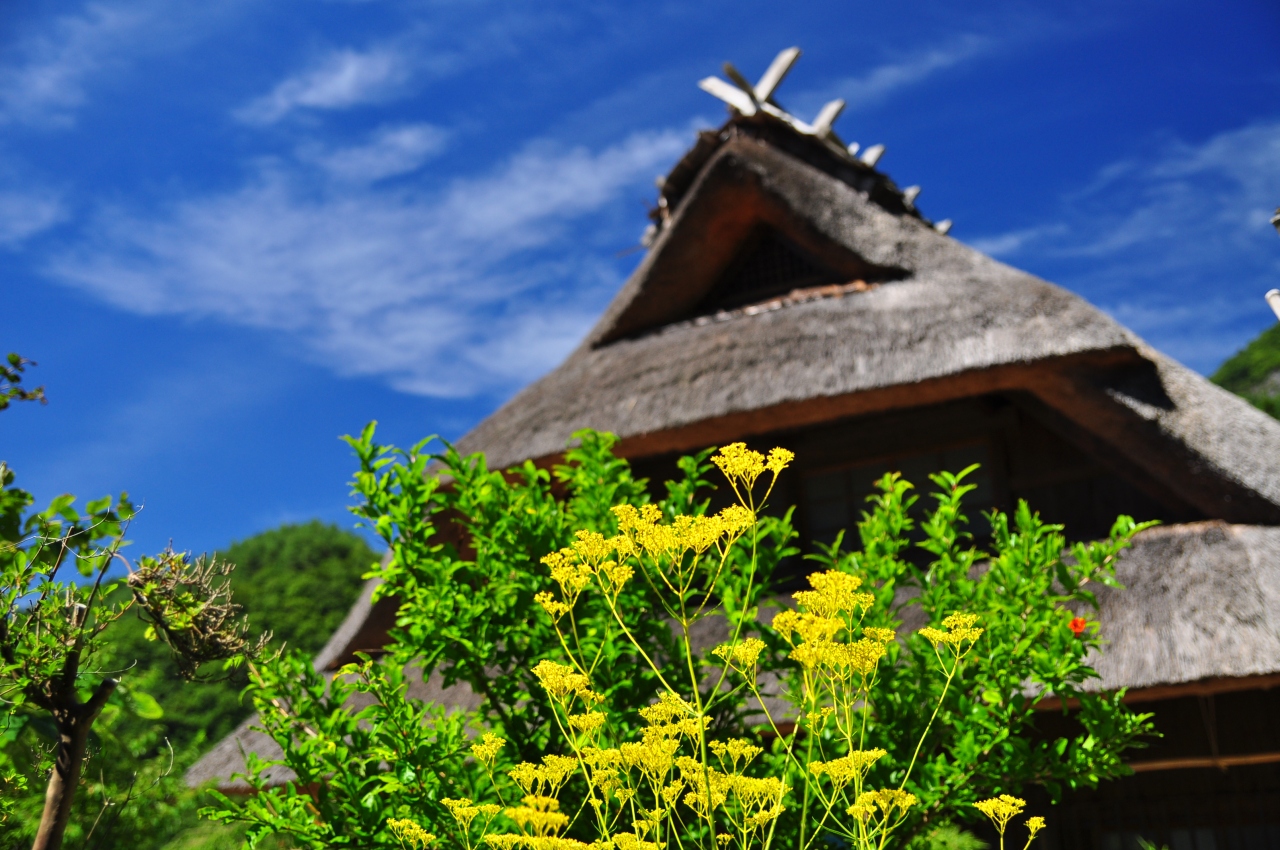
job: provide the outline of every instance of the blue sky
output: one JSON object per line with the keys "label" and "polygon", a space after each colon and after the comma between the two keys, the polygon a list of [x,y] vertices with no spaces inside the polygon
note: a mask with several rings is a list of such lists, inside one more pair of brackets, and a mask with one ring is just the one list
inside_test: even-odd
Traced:
{"label": "blue sky", "polygon": [[806,51],[777,97],[805,119],[833,96],[850,103],[835,127],[846,139],[889,147],[881,166],[901,185],[924,185],[918,204],[927,217],[955,219],[953,236],[1080,293],[1189,366],[1207,372],[1273,320],[1260,295],[1280,282],[1280,241],[1266,220],[1280,200],[1280,7],[1273,2],[880,3],[322,2],[119,0],[54,4],[18,1],[0,13],[0,268],[3,345],[36,360],[51,403],[12,409],[0,417],[0,454],[39,497],[128,491],[146,506],[131,534],[141,548],[211,549],[280,523],[317,517],[346,524],[351,455],[337,437],[377,418],[384,439],[404,444],[434,432],[454,439],[571,350],[634,266],[654,181],[724,108],[694,85],[728,59],[755,77],[779,49],[795,44]]}

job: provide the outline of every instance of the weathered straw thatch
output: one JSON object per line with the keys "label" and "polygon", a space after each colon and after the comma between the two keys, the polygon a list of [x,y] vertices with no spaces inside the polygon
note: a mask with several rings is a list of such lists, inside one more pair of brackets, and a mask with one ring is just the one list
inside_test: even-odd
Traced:
{"label": "weathered straw thatch", "polygon": [[[727,134],[648,255],[582,345],[557,369],[525,389],[459,441],[462,451],[484,451],[494,466],[556,455],[577,428],[590,427],[621,435],[623,453],[634,456],[700,448],[730,432],[739,438],[855,414],[1010,389],[1029,390],[1115,451],[1117,462],[1134,464],[1212,516],[1239,522],[1280,523],[1280,423],[1145,345],[1136,336],[1081,298],[942,236],[916,216],[892,213],[840,179],[752,137]],[[732,256],[708,260],[713,240],[733,239],[751,223],[723,221],[754,205],[766,217],[804,239],[833,244],[870,267],[898,270],[903,278],[842,296],[774,303],[707,316],[689,318],[690,309]]]}
{"label": "weathered straw thatch", "polygon": [[1280,673],[1280,528],[1233,525],[1213,521],[1145,530],[1132,548],[1120,561],[1116,572],[1125,589],[1099,589],[1101,635],[1109,642],[1105,652],[1089,661],[1100,674],[1099,689],[1140,689],[1217,679],[1265,676]]}

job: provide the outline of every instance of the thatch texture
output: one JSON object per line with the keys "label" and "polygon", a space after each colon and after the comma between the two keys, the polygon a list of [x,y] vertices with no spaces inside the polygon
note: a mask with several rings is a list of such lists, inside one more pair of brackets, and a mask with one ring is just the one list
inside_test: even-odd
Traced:
{"label": "thatch texture", "polygon": [[1280,672],[1280,528],[1232,525],[1219,522],[1204,522],[1148,530],[1139,535],[1133,547],[1121,558],[1116,572],[1125,589],[1099,588],[1101,635],[1109,642],[1104,652],[1091,662],[1100,675],[1099,689],[1142,688],[1189,683],[1209,679],[1266,675]]}
{"label": "thatch texture", "polygon": [[[619,434],[625,454],[694,450],[722,438],[737,439],[887,407],[905,407],[990,391],[1023,390],[1033,393],[1209,515],[1239,522],[1280,523],[1280,423],[1153,350],[1104,313],[1067,291],[996,261],[936,232],[916,216],[893,214],[846,183],[753,139],[738,138],[721,145],[676,210],[667,228],[584,343],[557,369],[525,389],[459,441],[462,451],[484,451],[493,467],[554,456],[578,428],[590,427]],[[862,291],[814,300],[778,299],[775,305],[694,318],[689,309],[714,281],[709,240],[722,238],[726,205],[738,215],[753,203],[770,220],[814,244],[827,242],[875,267],[900,269],[906,276]],[[730,227],[737,234],[751,225],[743,220]]]}

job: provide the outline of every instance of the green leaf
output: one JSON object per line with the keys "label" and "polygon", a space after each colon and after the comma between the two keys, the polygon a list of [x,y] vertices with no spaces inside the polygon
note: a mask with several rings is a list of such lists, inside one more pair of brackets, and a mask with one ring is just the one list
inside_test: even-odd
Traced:
{"label": "green leaf", "polygon": [[129,696],[132,710],[138,717],[148,720],[158,720],[163,718],[164,714],[163,708],[151,695],[141,691],[131,690]]}

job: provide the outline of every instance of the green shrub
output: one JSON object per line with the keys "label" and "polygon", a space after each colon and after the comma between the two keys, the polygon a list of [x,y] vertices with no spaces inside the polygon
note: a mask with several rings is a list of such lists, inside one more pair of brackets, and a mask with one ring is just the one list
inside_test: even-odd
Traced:
{"label": "green shrub", "polygon": [[[845,552],[841,539],[816,556],[818,571],[840,586],[863,581],[857,611],[833,640],[848,646],[867,639],[881,647],[868,677],[837,703],[857,713],[857,742],[847,722],[838,730],[812,696],[794,623],[779,630],[758,615],[775,601],[780,567],[797,556],[789,512],[769,514],[744,495],[751,522],[708,516],[708,453],[680,460],[681,475],[657,502],[613,450],[612,436],[580,431],[562,466],[490,471],[481,457],[379,446],[371,426],[352,444],[361,460],[353,488],[364,501],[355,512],[388,543],[392,557],[378,572],[402,604],[385,655],[349,666],[329,686],[298,654],[256,668],[250,691],[264,728],[281,746],[297,781],[271,788],[262,761],[250,758],[251,797],[222,800],[208,815],[248,825],[248,842],[285,835],[301,847],[404,847],[432,834],[456,846],[475,846],[485,831],[494,847],[646,846],[635,841],[715,847],[720,830],[737,842],[805,848],[825,836],[855,838],[868,806],[855,798],[827,806],[833,792],[807,764],[837,761],[869,741],[879,751],[858,779],[864,790],[902,791],[873,817],[891,820],[896,840],[919,846],[956,818],[970,819],[980,801],[996,815],[1018,808],[1001,797],[1036,782],[1054,795],[1125,773],[1120,756],[1151,729],[1148,716],[1130,713],[1117,694],[1093,694],[1085,655],[1100,644],[1094,623],[1071,610],[1097,607],[1088,583],[1114,584],[1114,559],[1142,526],[1121,516],[1108,540],[1066,548],[1061,527],[1043,523],[1024,503],[1011,515],[990,512],[991,550],[979,551],[966,531],[964,473],[933,476],[936,491],[913,545],[912,485],[892,475],[885,478],[857,530],[860,546]],[[687,720],[680,742],[692,760],[672,801],[633,810],[595,778],[585,746],[607,751]],[[742,775],[783,796],[784,802],[747,814],[713,802],[711,745],[736,740],[764,750]],[[719,528],[698,566],[689,550],[662,565],[637,539],[637,516],[654,528]],[[481,701],[474,713],[451,712],[407,698],[406,670],[468,685]],[[1071,705],[1077,731],[1053,739],[1037,730],[1035,701],[1047,691]],[[783,714],[767,721],[750,682],[782,682]],[[692,636],[704,616],[720,618],[731,640],[720,652]],[[951,620],[944,630],[889,639],[908,620],[940,623],[957,611],[981,621]],[[620,820],[605,823],[606,841],[591,810],[612,793]],[[963,657],[938,668],[952,636]],[[599,707],[607,719],[586,718],[581,699]],[[749,836],[740,826],[750,816],[764,818]]]}

